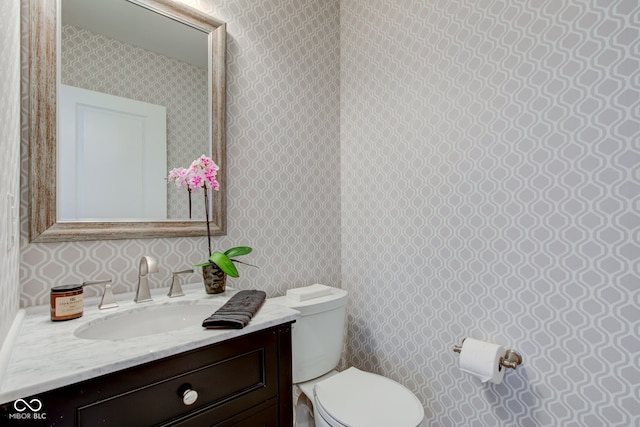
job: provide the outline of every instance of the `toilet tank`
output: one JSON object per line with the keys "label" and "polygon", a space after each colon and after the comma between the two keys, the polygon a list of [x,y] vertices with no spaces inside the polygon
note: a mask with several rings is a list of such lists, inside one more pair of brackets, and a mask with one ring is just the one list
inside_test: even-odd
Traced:
{"label": "toilet tank", "polygon": [[323,375],[329,372],[337,366],[340,360],[342,352],[346,312],[347,294],[344,290],[323,285],[313,285],[308,287],[290,290],[287,295],[271,299],[271,301],[294,309],[300,312],[302,316],[292,325],[292,365],[293,383],[300,383]]}

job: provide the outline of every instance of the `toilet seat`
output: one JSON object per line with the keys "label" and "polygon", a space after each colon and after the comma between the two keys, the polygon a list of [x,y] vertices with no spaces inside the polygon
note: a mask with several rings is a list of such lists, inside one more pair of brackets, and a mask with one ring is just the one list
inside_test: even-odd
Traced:
{"label": "toilet seat", "polygon": [[424,417],[424,411],[421,403],[410,390],[398,383],[386,377],[362,371],[352,367],[330,378],[316,384],[314,388],[314,404],[322,417],[329,423],[336,426],[371,427],[415,427],[420,425]]}

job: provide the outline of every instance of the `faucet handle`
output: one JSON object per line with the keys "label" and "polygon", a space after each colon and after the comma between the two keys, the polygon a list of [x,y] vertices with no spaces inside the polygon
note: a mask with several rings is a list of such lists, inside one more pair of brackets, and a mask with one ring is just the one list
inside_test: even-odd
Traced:
{"label": "faucet handle", "polygon": [[193,268],[181,271],[175,272],[172,273],[172,282],[169,291],[167,295],[172,298],[174,297],[185,296],[181,286],[179,276],[181,274],[193,273],[194,272]]}
{"label": "faucet handle", "polygon": [[101,301],[98,307],[101,310],[112,308],[117,308],[118,304],[115,299],[112,289],[111,285],[112,279],[107,279],[105,280],[100,280],[86,281],[82,283],[83,287],[86,286],[105,284],[104,290],[103,292]]}

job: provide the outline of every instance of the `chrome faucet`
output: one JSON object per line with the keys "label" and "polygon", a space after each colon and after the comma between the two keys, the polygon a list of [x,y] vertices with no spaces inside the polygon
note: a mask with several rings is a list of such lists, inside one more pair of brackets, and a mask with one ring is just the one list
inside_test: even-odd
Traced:
{"label": "chrome faucet", "polygon": [[181,271],[175,272],[172,273],[172,282],[169,291],[167,295],[172,298],[174,297],[185,296],[181,286],[179,276],[179,275],[183,274],[192,273],[194,272],[193,268]]}
{"label": "chrome faucet", "polygon": [[149,283],[148,277],[150,273],[158,272],[157,262],[153,257],[147,256],[143,256],[140,261],[139,268],[139,279],[136,294],[134,301],[137,303],[152,301],[150,292]]}

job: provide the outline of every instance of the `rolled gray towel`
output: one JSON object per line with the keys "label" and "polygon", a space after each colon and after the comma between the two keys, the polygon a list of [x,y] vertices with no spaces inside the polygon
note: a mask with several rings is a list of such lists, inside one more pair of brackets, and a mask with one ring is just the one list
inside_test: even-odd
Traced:
{"label": "rolled gray towel", "polygon": [[223,306],[210,316],[203,321],[202,326],[211,329],[220,329],[224,328],[235,329],[241,329],[245,327],[262,306],[266,298],[266,294],[264,291],[252,290],[238,291]]}

